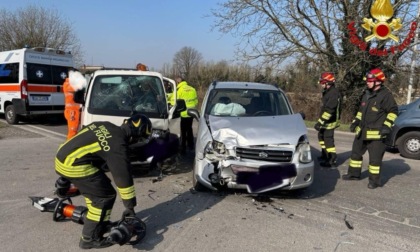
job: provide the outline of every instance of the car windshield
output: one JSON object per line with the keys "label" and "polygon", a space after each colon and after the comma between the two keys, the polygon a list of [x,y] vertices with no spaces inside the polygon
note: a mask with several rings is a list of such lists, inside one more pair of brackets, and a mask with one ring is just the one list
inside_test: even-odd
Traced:
{"label": "car windshield", "polygon": [[89,107],[94,114],[111,115],[128,115],[133,111],[145,114],[151,117],[158,117],[163,113],[167,112],[167,105],[162,83],[161,79],[155,76],[123,75],[105,75],[96,77],[92,87],[92,97],[90,101]]}
{"label": "car windshield", "polygon": [[288,115],[292,113],[290,106],[284,94],[280,91],[247,89],[213,89],[210,94],[206,105],[205,114],[214,116],[241,117],[269,116]]}

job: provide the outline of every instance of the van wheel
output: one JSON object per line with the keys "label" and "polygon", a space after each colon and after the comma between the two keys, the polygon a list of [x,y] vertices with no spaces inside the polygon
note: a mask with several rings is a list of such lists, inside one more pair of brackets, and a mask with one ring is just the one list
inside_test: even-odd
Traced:
{"label": "van wheel", "polygon": [[13,105],[9,105],[6,107],[5,114],[5,118],[7,122],[8,123],[13,125],[14,124],[18,124],[19,120],[19,116],[15,113],[15,109]]}
{"label": "van wheel", "polygon": [[413,131],[411,132],[405,133],[405,134],[401,136],[398,142],[398,149],[401,155],[402,156],[407,158],[416,159],[420,159],[420,132]]}

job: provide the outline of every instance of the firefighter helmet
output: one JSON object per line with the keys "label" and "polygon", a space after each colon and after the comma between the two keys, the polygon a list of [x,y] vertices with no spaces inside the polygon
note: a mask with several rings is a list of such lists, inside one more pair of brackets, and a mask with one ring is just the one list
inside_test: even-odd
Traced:
{"label": "firefighter helmet", "polygon": [[331,84],[335,83],[335,78],[334,73],[330,72],[323,72],[321,75],[321,76],[318,82],[320,84]]}
{"label": "firefighter helmet", "polygon": [[126,130],[126,131],[131,138],[132,138],[132,142],[134,142],[141,138],[148,138],[150,135],[152,131],[152,124],[149,118],[142,114],[136,114],[125,120],[124,121],[121,127]]}
{"label": "firefighter helmet", "polygon": [[376,81],[380,82],[384,82],[386,78],[385,75],[381,69],[377,68],[376,68],[369,71],[364,78],[365,81],[372,82],[376,82]]}

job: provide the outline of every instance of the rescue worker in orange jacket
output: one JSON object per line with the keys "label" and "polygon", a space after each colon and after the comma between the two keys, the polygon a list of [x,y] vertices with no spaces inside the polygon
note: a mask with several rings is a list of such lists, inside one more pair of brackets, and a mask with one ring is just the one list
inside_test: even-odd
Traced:
{"label": "rescue worker in orange jacket", "polygon": [[341,102],[341,95],[339,91],[335,86],[335,75],[331,72],[325,72],[321,74],[319,82],[323,89],[322,94],[322,105],[319,118],[314,128],[318,131],[318,138],[321,149],[322,154],[318,159],[321,166],[328,167],[332,167],[337,165],[337,157],[335,145],[334,140],[334,129],[340,126]]}
{"label": "rescue worker in orange jacket", "polygon": [[368,188],[373,189],[382,186],[380,176],[382,163],[382,159],[386,149],[385,139],[391,133],[391,129],[398,114],[398,107],[390,90],[382,85],[386,78],[382,70],[378,68],[376,68],[369,71],[365,78],[367,87],[363,94],[359,109],[350,127],[351,131],[356,133],[352,148],[352,152],[350,160],[347,174],[342,176],[342,180],[359,180],[361,176],[363,155],[367,150],[369,154],[369,179]]}
{"label": "rescue worker in orange jacket", "polygon": [[75,92],[77,91],[78,86],[73,83],[71,83],[71,81],[75,81],[74,78],[69,77],[76,73],[72,70],[69,71],[69,75],[70,76],[65,79],[65,81],[63,85],[63,90],[65,98],[65,109],[64,114],[67,121],[68,127],[67,140],[71,138],[75,135],[76,135],[78,130],[80,119],[80,109],[81,105],[75,102],[74,99]]}

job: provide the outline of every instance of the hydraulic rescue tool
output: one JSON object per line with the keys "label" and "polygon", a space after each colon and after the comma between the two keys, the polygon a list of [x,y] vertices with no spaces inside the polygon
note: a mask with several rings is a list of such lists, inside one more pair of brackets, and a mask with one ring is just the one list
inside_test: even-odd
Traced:
{"label": "hydraulic rescue tool", "polygon": [[[42,212],[53,212],[53,221],[61,221],[68,218],[77,223],[83,224],[88,210],[88,208],[83,206],[77,206],[73,205],[72,201],[69,197],[63,198],[52,198],[31,196],[30,198],[33,206],[37,208]],[[146,224],[138,218],[133,216],[134,217],[123,217],[120,221],[111,223],[107,228],[105,234],[109,234],[104,238],[108,241],[114,244],[125,245],[123,244],[133,245],[138,243],[146,236]]]}

